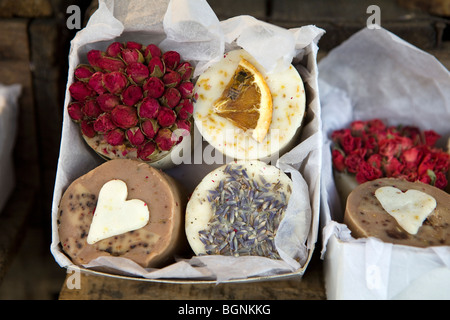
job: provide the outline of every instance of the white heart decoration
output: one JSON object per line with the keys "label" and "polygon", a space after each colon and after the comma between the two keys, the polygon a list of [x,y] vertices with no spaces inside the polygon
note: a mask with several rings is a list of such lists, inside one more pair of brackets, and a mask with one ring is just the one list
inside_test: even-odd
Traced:
{"label": "white heart decoration", "polygon": [[390,215],[394,217],[401,227],[411,234],[416,234],[426,218],[432,213],[436,206],[436,201],[432,196],[420,191],[411,189],[403,193],[402,191],[394,187],[386,186],[378,188],[375,192],[376,197],[383,207]]}
{"label": "white heart decoration", "polygon": [[147,224],[149,219],[149,210],[146,203],[138,199],[126,200],[128,193],[126,183],[120,180],[111,180],[103,185],[99,193],[97,204],[87,239],[88,244],[93,244],[101,240],[117,235],[141,228]]}

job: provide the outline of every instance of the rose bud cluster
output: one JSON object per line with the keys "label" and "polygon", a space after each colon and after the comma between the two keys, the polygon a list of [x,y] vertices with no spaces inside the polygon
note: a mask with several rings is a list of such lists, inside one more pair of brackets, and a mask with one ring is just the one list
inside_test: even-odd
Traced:
{"label": "rose bud cluster", "polygon": [[131,41],[124,43],[112,42],[105,51],[92,50],[87,53],[87,63],[78,65],[74,71],[74,82],[70,85],[69,90],[72,100],[68,107],[68,113],[72,119],[80,125],[82,135],[87,139],[95,138],[111,147],[122,151],[127,150],[123,154],[132,154],[144,161],[152,161],[162,152],[170,151],[174,145],[180,143],[184,134],[174,130],[185,130],[187,135],[191,129],[191,118],[193,111],[193,97],[194,85],[192,81],[193,67],[188,61],[182,61],[180,54],[175,51],[164,52],[155,44],[144,45]]}

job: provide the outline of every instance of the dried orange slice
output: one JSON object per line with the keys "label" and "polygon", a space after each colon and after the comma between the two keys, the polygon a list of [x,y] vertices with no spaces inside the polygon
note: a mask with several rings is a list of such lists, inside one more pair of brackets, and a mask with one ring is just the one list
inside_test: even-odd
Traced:
{"label": "dried orange slice", "polygon": [[263,75],[249,62],[245,59],[241,59],[230,81],[219,98],[214,104],[214,111],[219,115],[229,120],[235,125],[245,131],[252,130],[252,137],[259,142],[263,141],[269,129],[272,118],[272,96],[269,88],[264,79]]}

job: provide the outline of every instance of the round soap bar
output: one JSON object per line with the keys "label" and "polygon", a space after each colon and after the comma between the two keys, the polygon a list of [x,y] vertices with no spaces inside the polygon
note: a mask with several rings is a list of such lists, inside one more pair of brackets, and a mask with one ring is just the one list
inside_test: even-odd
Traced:
{"label": "round soap bar", "polygon": [[[171,261],[174,255],[180,253],[188,247],[184,233],[184,212],[187,199],[173,178],[143,162],[129,159],[117,159],[106,162],[74,181],[63,194],[60,202],[58,214],[58,227],[60,242],[62,249],[71,259],[74,264],[83,265],[100,256],[118,256],[131,259],[143,267],[160,267]],[[142,201],[148,208],[148,221],[144,226],[137,229],[124,232],[92,243],[88,240],[94,214],[99,203],[99,194],[106,184],[115,180],[123,181],[126,185],[127,191],[126,201],[136,199]],[[106,224],[103,228],[117,227],[123,217],[111,222],[112,226]],[[95,230],[102,230],[101,226],[96,225]],[[125,219],[133,219],[130,213]]]}
{"label": "round soap bar", "polygon": [[273,241],[287,206],[292,190],[292,182],[286,174],[277,168],[256,160],[252,161],[234,161],[218,168],[206,175],[194,191],[187,205],[185,226],[187,238],[194,253],[198,255],[210,254],[231,255],[235,256],[250,255],[264,256],[277,259],[279,257]]}
{"label": "round soap bar", "polygon": [[[355,188],[350,194],[347,199],[344,221],[351,231],[352,236],[356,238],[369,237],[375,237],[385,242],[420,247],[450,245],[450,195],[441,189],[423,183],[391,178],[383,178],[364,183]],[[434,208],[422,222],[421,215],[422,208],[429,207],[427,202],[419,199],[416,192],[407,194],[409,190],[416,190],[422,192],[422,196],[434,198],[436,204]],[[405,214],[408,223],[417,220],[419,227],[416,233],[406,231],[398,221],[396,216]],[[389,197],[382,198],[379,194],[383,187],[391,187],[399,189]]]}
{"label": "round soap bar", "polygon": [[[233,159],[266,159],[272,156],[281,155],[295,145],[305,113],[305,93],[302,80],[296,69],[291,65],[286,69],[267,73],[249,53],[242,49],[228,52],[221,60],[206,70],[198,79],[195,86],[194,120],[197,127],[205,140],[222,153]],[[235,72],[241,59],[247,59],[263,76],[272,96],[272,106],[273,110],[271,122],[267,135],[263,141],[259,142],[252,138],[252,134],[237,127],[229,120],[215,113],[214,104],[221,96]]]}

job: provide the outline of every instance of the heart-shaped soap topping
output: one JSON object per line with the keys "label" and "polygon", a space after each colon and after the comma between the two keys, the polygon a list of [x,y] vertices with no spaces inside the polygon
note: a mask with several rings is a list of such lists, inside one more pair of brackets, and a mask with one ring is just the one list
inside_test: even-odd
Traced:
{"label": "heart-shaped soap topping", "polygon": [[388,186],[378,188],[375,192],[376,197],[383,207],[390,215],[394,217],[401,227],[410,234],[416,234],[429,214],[432,213],[436,206],[436,200],[431,196],[426,193],[413,189],[403,192],[397,188]]}
{"label": "heart-shaped soap topping", "polygon": [[100,191],[96,208],[87,239],[88,244],[93,244],[99,241],[113,236],[118,235],[144,227],[148,223],[149,217],[149,209],[146,203],[138,199],[126,200],[128,193],[126,183],[120,180],[111,180],[103,185]]}

